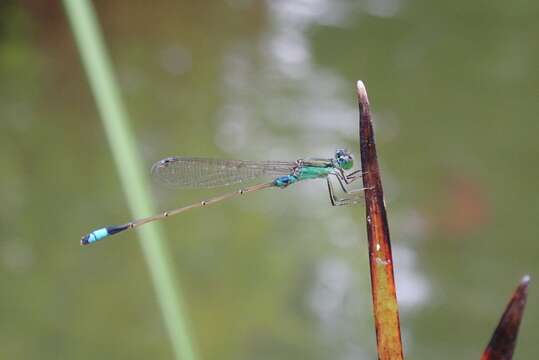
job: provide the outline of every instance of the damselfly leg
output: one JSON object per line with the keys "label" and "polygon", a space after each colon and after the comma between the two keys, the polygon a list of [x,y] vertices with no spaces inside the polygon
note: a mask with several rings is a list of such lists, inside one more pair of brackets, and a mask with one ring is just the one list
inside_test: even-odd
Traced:
{"label": "damselfly leg", "polygon": [[333,173],[338,182],[341,188],[348,196],[344,198],[337,197],[329,176],[326,178],[331,204],[334,206],[351,205],[356,204],[364,200],[363,192],[366,188],[355,189],[351,190],[346,187],[339,173]]}
{"label": "damselfly leg", "polygon": [[362,177],[365,173],[360,169],[346,175],[345,177],[348,182],[349,183],[350,183]]}

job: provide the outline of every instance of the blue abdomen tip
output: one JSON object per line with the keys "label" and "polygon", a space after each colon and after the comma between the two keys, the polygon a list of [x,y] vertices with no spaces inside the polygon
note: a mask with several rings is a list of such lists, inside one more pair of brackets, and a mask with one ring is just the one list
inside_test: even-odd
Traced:
{"label": "blue abdomen tip", "polygon": [[102,228],[100,229],[92,232],[88,234],[81,239],[81,245],[88,245],[96,242],[110,235],[107,229],[108,228]]}
{"label": "blue abdomen tip", "polygon": [[81,240],[81,245],[88,245],[94,243],[107,237],[129,229],[133,226],[130,222],[129,224],[118,225],[105,227],[94,231],[84,236]]}

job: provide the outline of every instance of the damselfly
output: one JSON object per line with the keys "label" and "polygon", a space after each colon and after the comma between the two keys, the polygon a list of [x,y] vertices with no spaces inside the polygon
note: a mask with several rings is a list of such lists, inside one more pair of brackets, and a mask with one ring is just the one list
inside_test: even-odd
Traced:
{"label": "damselfly", "polygon": [[[348,185],[363,175],[360,170],[347,173],[353,166],[353,158],[350,152],[344,149],[337,149],[334,158],[328,159],[313,158],[296,160],[291,162],[279,161],[257,161],[225,160],[185,157],[169,157],[155,163],[152,168],[152,176],[158,181],[167,185],[181,187],[215,187],[235,184],[265,176],[275,178],[271,182],[259,184],[243,188],[239,190],[186,206],[120,225],[108,226],[94,231],[81,238],[81,245],[88,245],[115,234],[155,221],[159,220],[193,209],[202,207],[248,193],[268,188],[285,188],[300,181],[311,179],[326,179],[331,203],[333,206],[354,204],[362,199],[362,189],[349,190]],[[340,198],[336,196],[330,177],[336,179],[341,188],[348,197]]]}

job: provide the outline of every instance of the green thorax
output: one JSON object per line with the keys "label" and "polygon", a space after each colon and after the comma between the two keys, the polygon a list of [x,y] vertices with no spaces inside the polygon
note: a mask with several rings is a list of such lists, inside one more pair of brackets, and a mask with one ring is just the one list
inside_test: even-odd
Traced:
{"label": "green thorax", "polygon": [[296,176],[299,180],[303,180],[321,178],[326,177],[334,171],[334,167],[327,167],[307,166],[303,166],[297,170]]}

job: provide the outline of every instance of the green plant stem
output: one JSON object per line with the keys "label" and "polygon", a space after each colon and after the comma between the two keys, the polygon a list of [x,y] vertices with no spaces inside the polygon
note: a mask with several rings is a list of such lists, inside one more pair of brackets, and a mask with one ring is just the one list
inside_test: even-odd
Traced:
{"label": "green plant stem", "polygon": [[[155,212],[148,189],[148,181],[145,173],[141,167],[135,144],[135,137],[129,125],[127,114],[122,103],[117,85],[92,4],[87,0],[63,0],[64,5],[100,115],[117,168],[121,169],[119,175],[131,212],[136,219]],[[183,311],[182,298],[174,273],[162,233],[158,224],[152,224],[138,229],[140,242],[151,276],[164,319],[177,359],[188,360],[196,360],[192,338],[189,334],[185,312]]]}

